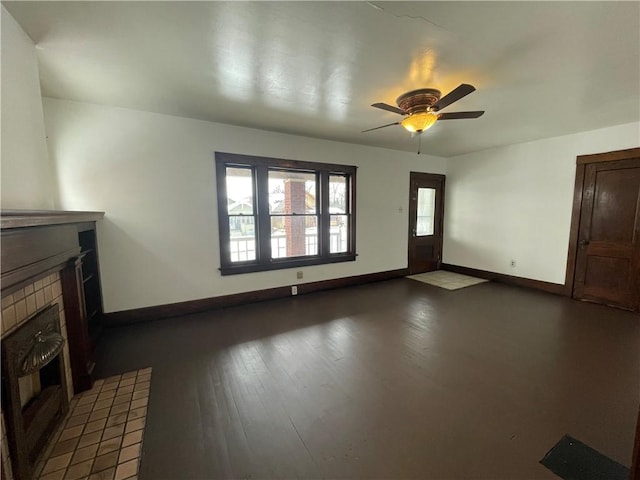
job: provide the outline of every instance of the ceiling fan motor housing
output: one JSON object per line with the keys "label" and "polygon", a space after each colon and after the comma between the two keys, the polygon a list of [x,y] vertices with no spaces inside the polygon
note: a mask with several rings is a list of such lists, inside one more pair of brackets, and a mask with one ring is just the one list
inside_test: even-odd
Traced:
{"label": "ceiling fan motor housing", "polygon": [[438,102],[441,96],[441,92],[437,89],[425,88],[408,92],[398,97],[396,101],[399,108],[403,110],[410,115],[419,112],[425,112]]}

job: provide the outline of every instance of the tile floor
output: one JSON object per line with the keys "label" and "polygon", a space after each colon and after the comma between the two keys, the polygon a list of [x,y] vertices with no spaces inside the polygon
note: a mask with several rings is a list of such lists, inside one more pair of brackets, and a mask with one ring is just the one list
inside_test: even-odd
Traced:
{"label": "tile floor", "polygon": [[489,280],[469,276],[443,270],[439,270],[437,271],[429,272],[408,276],[408,278],[450,290],[455,290],[486,282]]}
{"label": "tile floor", "polygon": [[150,387],[151,367],[96,381],[92,389],[74,397],[64,425],[44,462],[38,480],[116,480],[137,479]]}

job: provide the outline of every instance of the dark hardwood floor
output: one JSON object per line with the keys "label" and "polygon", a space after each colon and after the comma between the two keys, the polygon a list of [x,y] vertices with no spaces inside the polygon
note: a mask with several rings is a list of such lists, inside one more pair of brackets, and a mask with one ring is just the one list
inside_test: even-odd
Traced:
{"label": "dark hardwood floor", "polygon": [[636,417],[640,398],[640,316],[628,312],[507,285],[487,283],[451,292],[405,278],[106,330],[97,352],[99,376],[107,376],[149,366],[154,367],[140,474],[140,479],[289,478],[558,479],[537,462],[566,433],[628,467],[631,461]]}

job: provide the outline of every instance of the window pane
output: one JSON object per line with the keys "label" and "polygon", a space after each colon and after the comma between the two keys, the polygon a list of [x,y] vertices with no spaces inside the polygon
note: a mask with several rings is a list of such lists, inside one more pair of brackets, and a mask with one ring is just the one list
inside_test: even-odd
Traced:
{"label": "window pane", "polygon": [[249,215],[254,215],[253,188],[253,170],[250,168],[226,167],[226,182],[228,210],[228,215],[240,215],[244,214]]}
{"label": "window pane", "polygon": [[299,172],[284,170],[269,170],[269,208],[271,214],[316,214],[316,177],[314,173]]}
{"label": "window pane", "polygon": [[433,235],[434,231],[435,194],[435,189],[431,188],[419,188],[418,191],[417,214],[416,225],[416,235],[419,236]]}
{"label": "window pane", "polygon": [[329,211],[336,214],[347,213],[347,200],[346,202],[347,187],[346,176],[329,175]]}
{"label": "window pane", "polygon": [[231,262],[238,262],[255,260],[256,258],[255,218],[248,216],[234,216],[229,218],[230,244],[230,256]]}
{"label": "window pane", "polygon": [[272,258],[299,257],[297,256],[317,255],[318,249],[317,216],[271,216],[271,242]]}
{"label": "window pane", "polygon": [[330,253],[338,253],[347,252],[348,240],[348,215],[330,215]]}

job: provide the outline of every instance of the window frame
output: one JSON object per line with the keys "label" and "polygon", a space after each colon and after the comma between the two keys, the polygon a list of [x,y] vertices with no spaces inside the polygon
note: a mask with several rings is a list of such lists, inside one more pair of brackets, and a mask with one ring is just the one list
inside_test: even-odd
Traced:
{"label": "window frame", "polygon": [[[218,223],[220,248],[220,271],[223,276],[229,275],[352,261],[356,261],[356,179],[357,167],[353,166],[254,156],[222,152],[215,152]],[[270,170],[278,170],[314,173],[316,178],[316,198],[318,242],[318,254],[290,257],[271,258],[271,214],[269,210],[269,197],[268,176]],[[228,202],[226,172],[227,167],[236,168],[251,168],[253,183],[253,201],[255,224],[256,260],[231,262],[231,257],[229,219],[235,215],[228,215]],[[347,252],[330,253],[330,227],[331,215],[329,207],[329,180],[332,175],[344,176],[346,180],[346,214],[348,221]]]}

